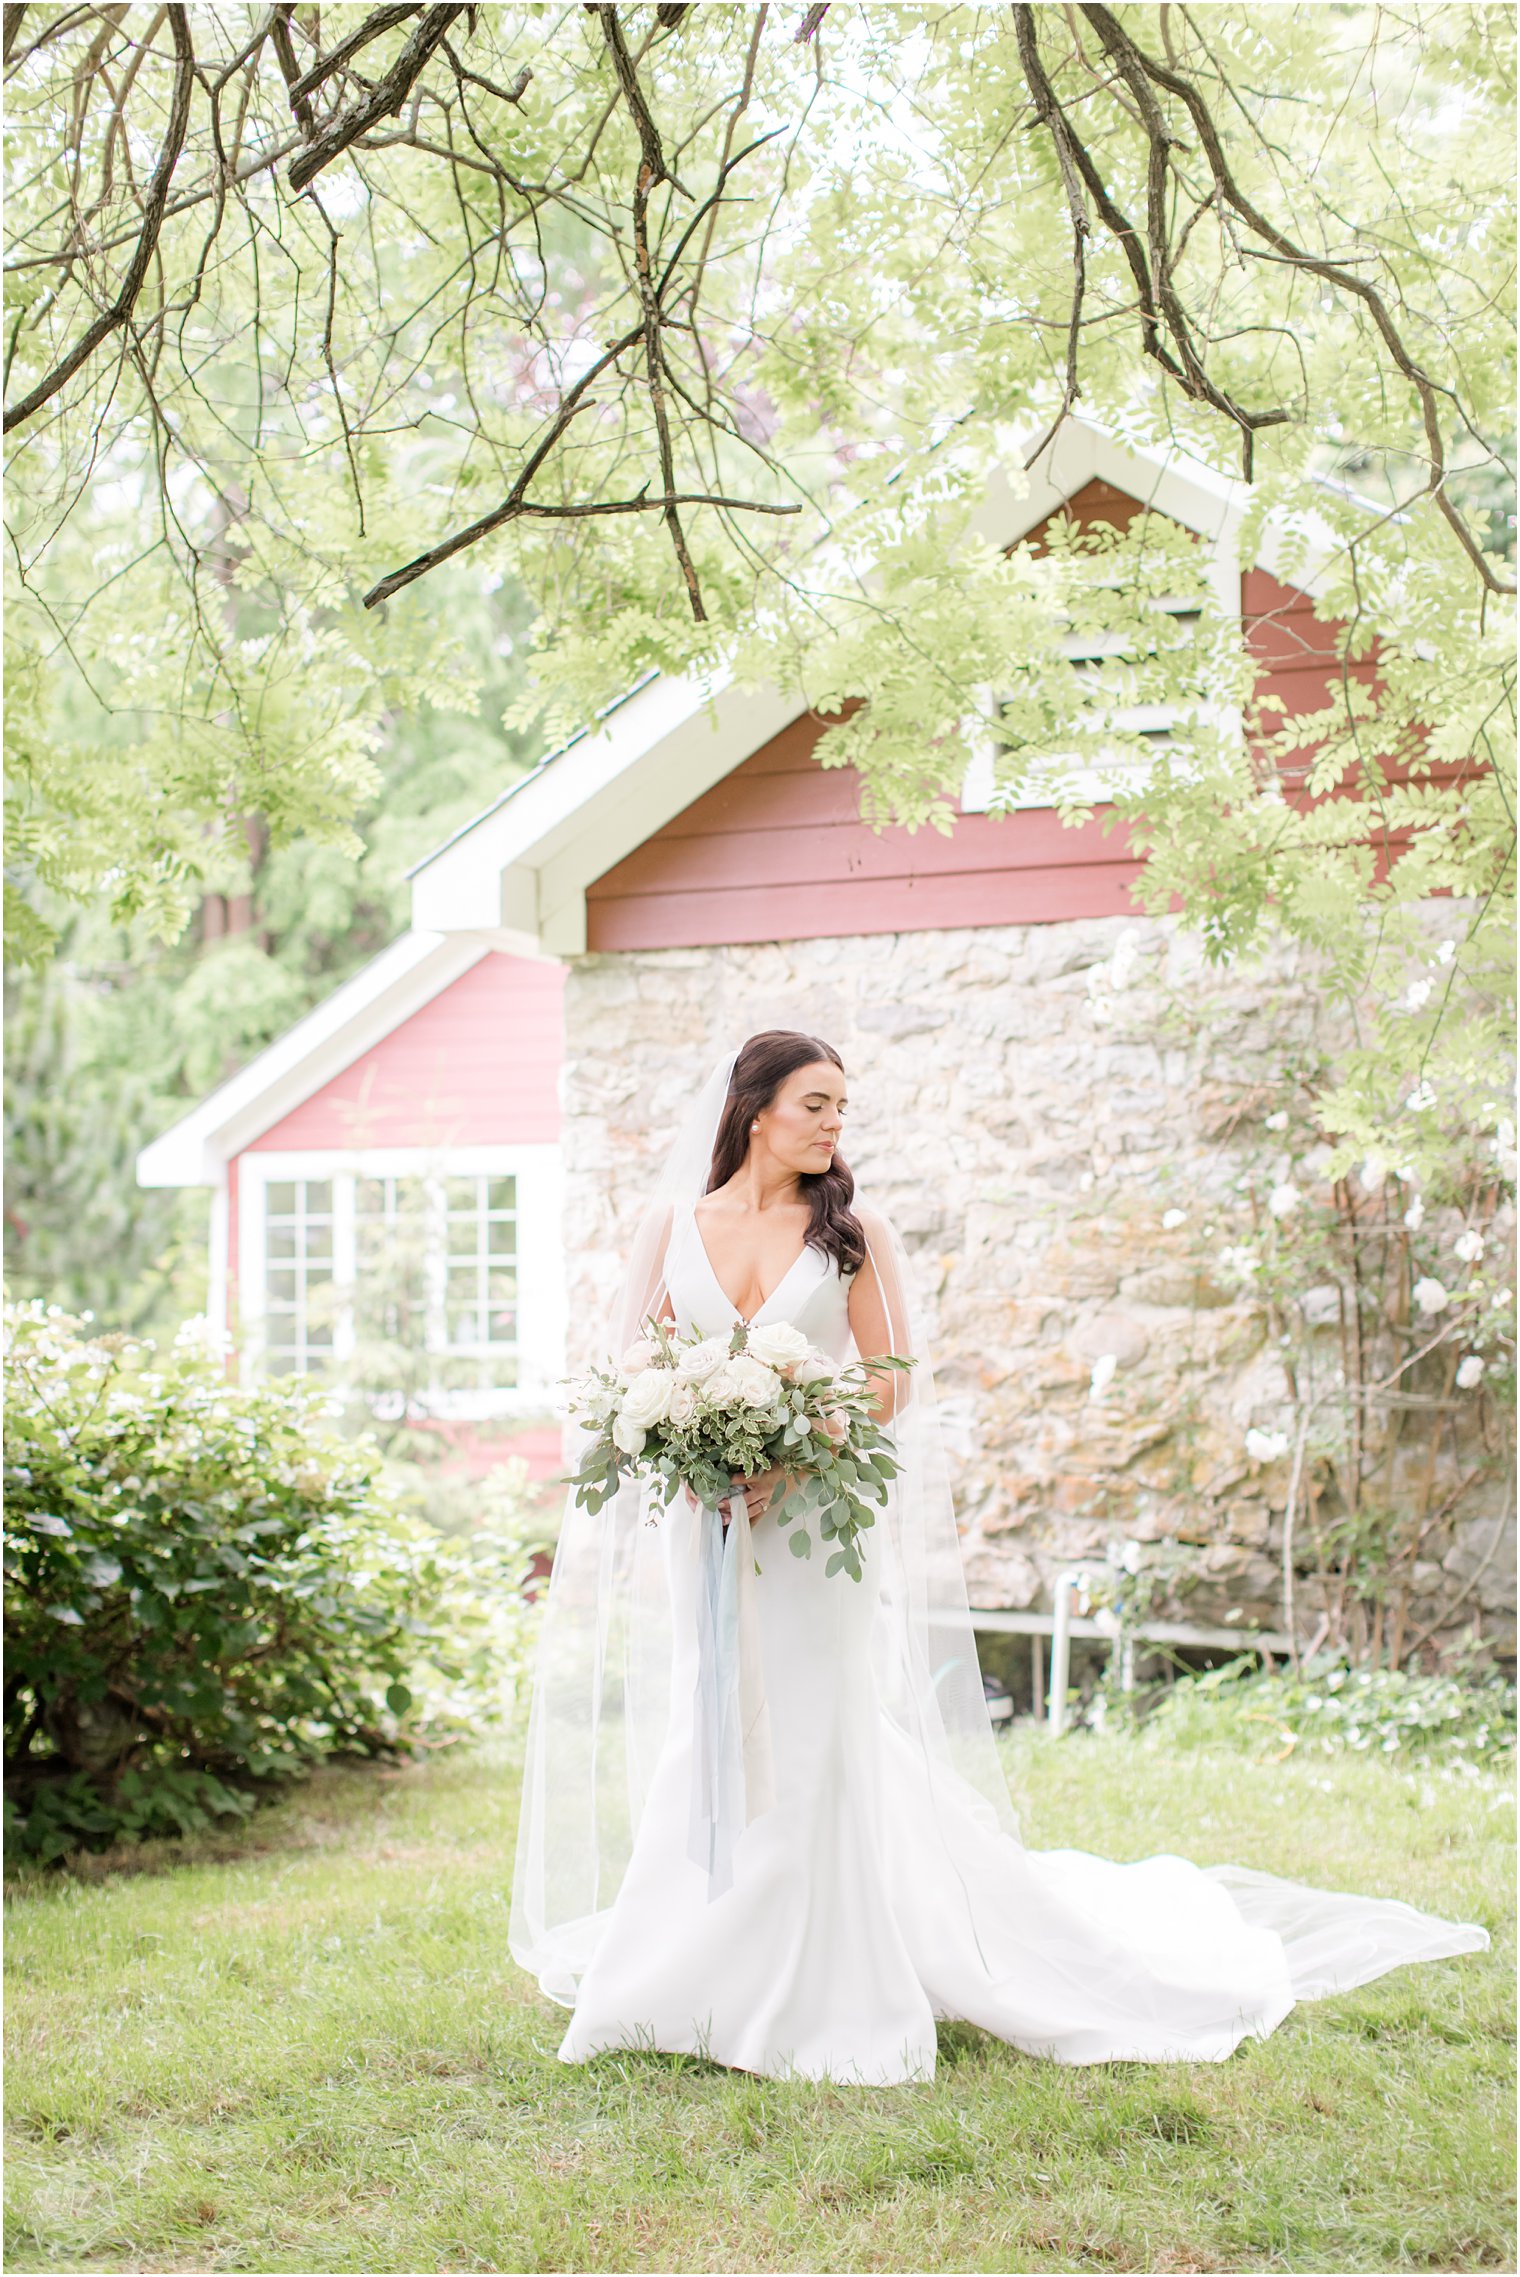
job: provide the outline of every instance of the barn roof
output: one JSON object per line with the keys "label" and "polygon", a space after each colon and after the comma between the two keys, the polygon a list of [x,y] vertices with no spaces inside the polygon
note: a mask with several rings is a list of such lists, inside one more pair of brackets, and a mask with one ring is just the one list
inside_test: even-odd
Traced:
{"label": "barn roof", "polygon": [[[804,713],[800,697],[773,689],[740,689],[721,674],[710,681],[652,675],[604,713],[595,726],[547,756],[474,819],[412,867],[413,922],[436,932],[468,931],[501,947],[572,957],[586,950],[586,889]],[[1071,417],[1027,477],[994,476],[972,526],[1002,547],[1015,543],[1094,479],[1140,500],[1206,537],[1215,552],[1222,601],[1238,606],[1238,530],[1249,494],[1244,484],[1200,463],[1180,449],[1143,449],[1121,442],[1095,421]],[[1011,442],[1007,462],[1021,467],[1033,432]],[[1298,570],[1294,582],[1312,589],[1314,577]],[[1262,566],[1271,566],[1275,548],[1269,535]]]}
{"label": "barn roof", "polygon": [[[586,947],[586,889],[800,716],[801,700],[774,689],[737,689],[721,674],[708,682],[656,675],[646,678],[413,867],[413,927],[138,1154],[137,1175],[141,1185],[215,1184],[227,1160],[493,949],[537,957],[577,956]],[[1214,550],[1222,599],[1238,594],[1238,532],[1249,491],[1179,449],[1145,449],[1122,442],[1090,418],[1070,416],[1028,476],[994,476],[972,527],[996,545],[1013,545],[1091,481],[1105,482],[1202,534]],[[1011,435],[1007,463],[1020,468],[1035,435]],[[1270,569],[1278,546],[1271,523],[1259,559]],[[1294,584],[1314,590],[1316,573],[1295,565]],[[1297,518],[1297,535],[1316,543],[1312,516]]]}

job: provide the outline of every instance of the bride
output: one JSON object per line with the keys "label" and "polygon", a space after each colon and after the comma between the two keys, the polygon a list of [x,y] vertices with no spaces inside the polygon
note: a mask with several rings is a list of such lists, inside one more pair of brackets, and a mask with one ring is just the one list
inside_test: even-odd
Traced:
{"label": "bride", "polygon": [[805,1518],[782,1527],[770,1505],[777,1474],[741,1481],[721,1514],[628,1477],[598,1514],[568,1501],[545,1606],[529,1721],[509,1937],[514,1957],[571,2016],[558,2054],[571,2063],[623,2046],[693,2052],[750,2072],[877,2084],[933,2079],[938,2018],[965,2018],[1027,2052],[1063,2062],[1222,2060],[1247,2036],[1266,2037],[1297,2001],[1353,1987],[1397,1965],[1485,1949],[1489,1933],[1385,1899],[1317,1890],[1239,1865],[1201,1867],[1167,1851],[1131,1863],[1023,1844],[984,1702],[937,1413],[932,1364],[901,1238],[861,1196],[839,1150],[848,1092],[839,1055],[817,1037],[772,1030],[723,1055],[693,1098],[644,1214],[608,1325],[607,1355],[621,1356],[649,1315],[728,1340],[742,1321],[756,1352],[787,1327],[840,1362],[893,1352],[914,1360],[908,1371],[877,1371],[876,1411],[900,1466],[885,1508],[860,1542],[863,1579],[827,1574],[820,1544],[803,1556]]}

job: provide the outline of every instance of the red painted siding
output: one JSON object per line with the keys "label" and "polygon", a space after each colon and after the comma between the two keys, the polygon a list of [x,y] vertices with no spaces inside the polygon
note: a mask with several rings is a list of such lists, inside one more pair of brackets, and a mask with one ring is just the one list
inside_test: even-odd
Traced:
{"label": "red painted siding", "polygon": [[558,1076],[563,1054],[562,1022],[563,966],[491,952],[251,1143],[249,1151],[396,1145],[416,1146],[556,1142],[560,1135]]}
{"label": "red painted siding", "polygon": [[[587,889],[588,948],[603,951],[1054,921],[1131,912],[1127,887],[1141,869],[1120,827],[1105,828],[1103,808],[1081,828],[1066,830],[1048,809],[958,817],[949,839],[927,828],[873,831],[860,820],[860,781],[855,769],[820,770],[812,753],[829,722],[810,714],[794,723]],[[1100,519],[1125,527],[1141,503],[1101,481],[1075,492],[1064,508],[1082,527]],[[1038,551],[1045,523],[1028,534]]]}
{"label": "red painted siding", "polygon": [[1046,921],[1053,918],[1121,913],[1130,907],[1125,887],[1140,869],[1119,829],[1105,837],[1099,820],[1065,831],[1049,810],[961,817],[949,839],[929,829],[871,831],[859,818],[859,778],[853,769],[822,771],[812,755],[829,722],[810,715],[796,722],[587,889],[588,948],[600,951]]}
{"label": "red painted siding", "polygon": [[[860,781],[855,769],[820,770],[812,754],[828,722],[811,715],[794,723],[587,888],[588,947],[594,952],[800,939],[831,935],[1045,922],[1133,912],[1128,889],[1142,866],[1105,807],[1081,828],[1064,830],[1048,809],[958,817],[949,839],[927,829],[871,831],[860,819]],[[1315,619],[1312,596],[1256,569],[1242,577],[1243,634],[1260,665],[1259,688],[1280,697],[1291,716],[1319,710],[1343,671],[1334,651],[1341,626]],[[1142,502],[1096,480],[1075,493],[1064,508],[1084,527],[1099,520],[1127,527]],[[1376,651],[1346,668],[1363,685],[1376,681]],[[1289,771],[1290,790],[1313,756],[1306,751]],[[1401,850],[1396,840],[1380,853],[1382,863]],[[1029,533],[1037,551],[1047,524]]]}

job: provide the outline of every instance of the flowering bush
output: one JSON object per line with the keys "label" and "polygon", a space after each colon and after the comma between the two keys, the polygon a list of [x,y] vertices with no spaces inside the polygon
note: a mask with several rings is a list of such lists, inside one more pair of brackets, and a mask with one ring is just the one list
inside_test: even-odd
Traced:
{"label": "flowering bush", "polygon": [[5,1775],[8,1836],[23,1852],[46,1862],[81,1844],[192,1830],[248,1809],[257,1792],[335,1751],[392,1751],[490,1712],[503,1688],[491,1606],[515,1592],[511,1542],[466,1548],[405,1515],[380,1480],[374,1443],[342,1440],[320,1427],[325,1394],[304,1379],[282,1378],[248,1390],[227,1383],[218,1357],[184,1333],[165,1354],[149,1340],[85,1333],[81,1321],[38,1303],[6,1307]]}
{"label": "flowering bush", "polygon": [[[821,1534],[837,1542],[825,1569],[862,1579],[857,1544],[898,1469],[872,1413],[872,1372],[914,1365],[892,1354],[839,1367],[792,1324],[736,1325],[731,1337],[685,1337],[654,1318],[617,1368],[592,1370],[572,1387],[570,1406],[592,1437],[572,1482],[582,1506],[598,1511],[629,1472],[660,1480],[667,1507],[684,1484],[706,1508],[715,1509],[733,1492],[732,1477],[782,1469],[770,1502],[782,1526],[808,1512],[817,1513]],[[789,1538],[793,1554],[811,1555],[811,1537],[800,1524]]]}
{"label": "flowering bush", "polygon": [[1213,1670],[1177,1681],[1147,1720],[1146,1730],[1167,1744],[1229,1743],[1249,1747],[1279,1760],[1291,1754],[1360,1752],[1494,1763],[1512,1759],[1516,1732],[1516,1687],[1495,1670],[1433,1674],[1354,1667],[1322,1655],[1306,1662],[1298,1675],[1261,1668],[1245,1655]]}

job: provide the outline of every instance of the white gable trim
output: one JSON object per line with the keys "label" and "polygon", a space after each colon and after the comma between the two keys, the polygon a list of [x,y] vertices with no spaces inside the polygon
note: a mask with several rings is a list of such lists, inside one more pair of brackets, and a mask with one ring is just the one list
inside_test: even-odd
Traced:
{"label": "white gable trim", "polygon": [[[772,688],[739,691],[723,676],[710,683],[654,676],[609,710],[596,727],[557,752],[413,869],[413,924],[444,935],[462,928],[502,945],[529,936],[546,954],[572,958],[586,951],[585,889],[804,713],[801,701]],[[1239,527],[1250,494],[1245,485],[1176,450],[1138,450],[1122,443],[1089,419],[1068,418],[1031,473],[994,474],[972,527],[998,545],[1013,545],[1092,479],[1101,479],[1203,535],[1212,549],[1215,593],[1224,610],[1239,611]],[[1039,436],[1035,430],[1010,438],[1005,463],[1018,470]],[[1314,589],[1307,572],[1294,581]]]}
{"label": "white gable trim", "polygon": [[[497,944],[457,931],[432,933],[415,930],[405,933],[137,1155],[137,1180],[141,1186],[223,1185],[226,1162],[470,969]],[[520,953],[539,954],[536,942],[514,942]]]}

